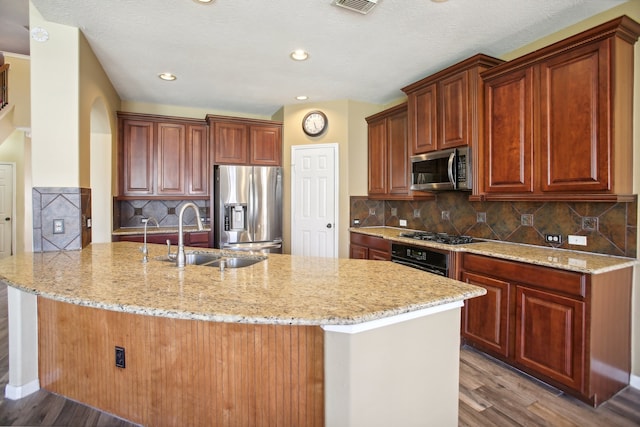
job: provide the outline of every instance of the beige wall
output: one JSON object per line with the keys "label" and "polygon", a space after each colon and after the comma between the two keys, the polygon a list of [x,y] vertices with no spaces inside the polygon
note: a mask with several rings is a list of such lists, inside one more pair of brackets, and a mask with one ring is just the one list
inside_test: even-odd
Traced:
{"label": "beige wall", "polygon": [[13,120],[13,125],[19,129],[26,129],[30,128],[30,116],[31,112],[30,93],[30,61],[28,57],[21,55],[5,53],[5,63],[10,64],[9,77],[8,85],[10,89],[9,96],[10,103],[14,105]]}
{"label": "beige wall", "polygon": [[5,53],[5,62],[10,64],[9,76],[10,102],[12,109],[10,115],[1,119],[10,128],[6,138],[0,138],[0,161],[15,163],[15,173],[16,177],[15,188],[16,211],[15,224],[16,234],[14,238],[16,251],[20,252],[31,249],[32,232],[31,209],[31,201],[30,197],[31,185],[30,115],[30,60],[28,56]]}
{"label": "beige wall", "polygon": [[31,59],[31,113],[32,147],[33,185],[37,187],[78,187],[80,183],[79,162],[79,54],[79,29],[45,21],[31,3],[30,5],[30,25],[46,28],[50,35],[49,40],[43,43],[32,41],[30,45]]}
{"label": "beige wall", "polygon": [[[116,91],[88,43],[85,37],[80,32],[79,37],[79,104],[79,160],[80,164],[79,187],[92,188],[90,168],[91,164],[90,149],[91,133],[111,135],[112,163],[115,167],[117,128],[116,112],[120,107],[120,99]],[[111,175],[102,178],[110,184]]]}
{"label": "beige wall", "polygon": [[[508,54],[501,59],[510,60],[593,27],[625,14],[640,23],[640,3],[636,0],[632,0],[563,30],[548,36]],[[634,195],[640,191],[640,41],[635,44],[634,63],[634,131],[633,135],[634,155]],[[634,385],[640,388],[640,273],[636,267],[634,277],[632,320],[632,374],[636,377]],[[637,253],[640,253],[640,239],[637,239]],[[640,219],[640,213],[636,216]]]}
{"label": "beige wall", "polygon": [[123,100],[122,105],[122,111],[137,113],[154,114],[169,116],[184,117],[200,119],[204,119],[207,114],[230,116],[248,118],[268,120],[279,120],[272,117],[260,115],[256,115],[212,109],[206,109],[169,105],[152,104],[137,102]]}
{"label": "beige wall", "polygon": [[[285,106],[283,113],[283,166],[284,170],[283,189],[283,227],[284,253],[291,253],[291,147],[299,145],[325,144],[336,143],[339,147],[339,166],[338,170],[339,188],[338,200],[339,208],[338,228],[339,250],[339,257],[349,257],[349,196],[356,193],[366,194],[367,158],[367,127],[364,118],[382,109],[379,105],[363,103],[346,100],[310,103]],[[318,137],[309,137],[303,131],[301,125],[304,115],[308,112],[316,109],[321,110],[327,115],[328,127],[326,131]],[[362,176],[364,176],[364,193],[363,189]]]}

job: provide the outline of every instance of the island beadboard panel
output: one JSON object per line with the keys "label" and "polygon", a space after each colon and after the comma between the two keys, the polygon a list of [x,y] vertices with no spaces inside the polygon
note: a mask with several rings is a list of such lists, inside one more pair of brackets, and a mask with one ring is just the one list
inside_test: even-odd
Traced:
{"label": "island beadboard panel", "polygon": [[[182,425],[201,426],[324,426],[324,379],[323,330],[318,326],[260,325],[224,323],[156,317],[84,307],[38,297],[39,350],[39,373],[42,388],[143,425],[164,426]],[[125,348],[125,368],[115,368],[115,345]]]}

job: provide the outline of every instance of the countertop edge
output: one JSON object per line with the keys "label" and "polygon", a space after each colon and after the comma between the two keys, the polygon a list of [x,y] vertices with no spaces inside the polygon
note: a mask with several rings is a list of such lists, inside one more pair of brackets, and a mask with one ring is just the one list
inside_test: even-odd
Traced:
{"label": "countertop edge", "polygon": [[186,320],[196,320],[214,322],[248,324],[291,325],[303,326],[344,325],[342,326],[357,325],[368,322],[391,318],[413,312],[462,301],[486,294],[486,289],[479,287],[474,292],[467,292],[427,303],[410,305],[395,309],[376,312],[369,315],[350,318],[323,318],[319,319],[276,317],[257,317],[222,314],[205,314],[181,311],[165,310],[150,307],[121,304],[114,304],[104,303],[43,292],[13,282],[1,276],[0,281],[9,286],[24,292],[56,301],[81,306],[125,313]]}

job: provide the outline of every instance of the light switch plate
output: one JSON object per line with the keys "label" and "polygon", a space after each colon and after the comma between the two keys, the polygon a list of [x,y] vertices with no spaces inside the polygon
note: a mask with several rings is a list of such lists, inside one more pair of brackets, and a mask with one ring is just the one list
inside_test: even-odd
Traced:
{"label": "light switch plate", "polygon": [[587,236],[569,235],[568,238],[568,244],[572,245],[576,245],[587,246]]}
{"label": "light switch plate", "polygon": [[407,220],[404,219],[400,219],[399,221],[399,225],[403,227],[406,227],[407,225]]}

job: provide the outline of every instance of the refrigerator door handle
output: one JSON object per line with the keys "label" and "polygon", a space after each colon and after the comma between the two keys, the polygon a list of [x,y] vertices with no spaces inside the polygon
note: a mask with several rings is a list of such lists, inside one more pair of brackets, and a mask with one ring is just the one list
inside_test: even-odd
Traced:
{"label": "refrigerator door handle", "polygon": [[228,243],[223,245],[221,249],[225,249],[241,251],[254,251],[266,249],[274,249],[281,248],[282,244],[281,240],[271,242],[251,243]]}
{"label": "refrigerator door handle", "polygon": [[246,228],[251,240],[253,240],[253,229],[254,195],[254,184],[253,169],[251,169],[248,174],[248,199],[246,224]]}

